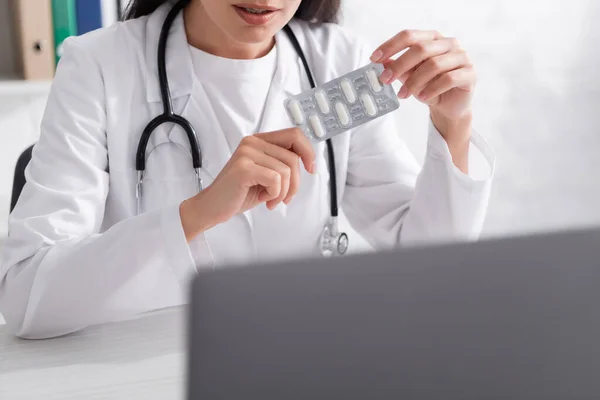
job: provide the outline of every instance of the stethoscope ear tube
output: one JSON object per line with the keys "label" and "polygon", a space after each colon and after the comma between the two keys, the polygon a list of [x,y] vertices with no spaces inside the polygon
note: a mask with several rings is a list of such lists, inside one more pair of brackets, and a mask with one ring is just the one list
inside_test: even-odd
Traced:
{"label": "stethoscope ear tube", "polygon": [[161,96],[165,115],[173,115],[173,111],[172,102],[168,80],[166,66],[166,48],[167,42],[171,28],[175,19],[178,15],[190,2],[190,0],[179,0],[172,8],[165,19],[160,34],[157,54],[158,74]]}

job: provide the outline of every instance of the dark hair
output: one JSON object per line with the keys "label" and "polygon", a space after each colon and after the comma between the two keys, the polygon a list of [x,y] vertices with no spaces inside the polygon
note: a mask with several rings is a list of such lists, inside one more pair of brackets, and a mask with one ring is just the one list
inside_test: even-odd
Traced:
{"label": "dark hair", "polygon": [[[341,5],[341,0],[301,0],[300,5],[294,17],[309,22],[325,23],[328,22],[338,22]],[[163,4],[171,0],[130,0],[123,17],[124,20],[133,19],[150,14]]]}

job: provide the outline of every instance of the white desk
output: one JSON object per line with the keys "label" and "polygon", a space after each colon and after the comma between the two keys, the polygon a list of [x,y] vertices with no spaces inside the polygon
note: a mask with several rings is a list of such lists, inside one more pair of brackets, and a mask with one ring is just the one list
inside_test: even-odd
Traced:
{"label": "white desk", "polygon": [[185,394],[185,326],[184,309],[177,308],[157,312],[131,320],[94,327],[79,333],[55,339],[40,341],[28,341],[15,338],[7,333],[5,326],[0,326],[0,400],[25,399],[146,399],[183,399]]}

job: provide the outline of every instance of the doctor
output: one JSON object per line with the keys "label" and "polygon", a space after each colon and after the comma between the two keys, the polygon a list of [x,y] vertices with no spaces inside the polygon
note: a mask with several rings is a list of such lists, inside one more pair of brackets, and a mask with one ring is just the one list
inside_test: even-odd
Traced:
{"label": "doctor", "polygon": [[[156,127],[139,157],[146,162],[138,211],[136,154],[143,129],[164,110],[157,62],[160,31],[175,2],[162,0],[132,0],[128,21],[66,41],[42,123],[41,134],[26,173],[27,183],[12,215],[0,271],[0,311],[15,334],[28,338],[43,338],[66,334],[88,326],[186,302],[189,277],[199,270],[260,260],[271,261],[292,257],[320,255],[323,230],[330,223],[337,200],[354,228],[377,248],[459,238],[477,238],[486,212],[493,166],[492,152],[472,128],[471,101],[475,84],[474,68],[456,40],[432,31],[404,30],[376,49],[365,45],[348,31],[332,23],[339,12],[339,0],[223,0],[190,0],[182,3],[167,36],[165,69],[174,113],[186,119],[196,132],[202,165],[196,177],[189,138],[182,128],[169,122]],[[399,138],[394,116],[387,116],[332,139],[333,159],[325,142],[313,146],[288,120],[282,103],[286,97],[310,88],[306,69],[292,39],[283,29],[289,22],[318,84],[323,83],[367,64],[370,60],[387,65],[382,81],[403,83],[399,98],[414,97],[430,108],[428,148],[422,169]],[[488,171],[469,171],[469,154],[487,158]],[[198,177],[205,187],[198,192]],[[330,197],[333,178],[335,193]]]}

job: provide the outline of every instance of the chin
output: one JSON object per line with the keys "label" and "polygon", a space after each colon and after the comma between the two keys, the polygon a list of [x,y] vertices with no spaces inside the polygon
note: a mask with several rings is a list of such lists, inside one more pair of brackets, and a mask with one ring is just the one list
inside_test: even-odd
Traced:
{"label": "chin", "polygon": [[268,27],[245,27],[241,29],[238,29],[234,32],[230,32],[230,35],[234,38],[236,42],[240,43],[249,44],[254,44],[263,43],[267,41],[271,40],[277,31],[276,29]]}

